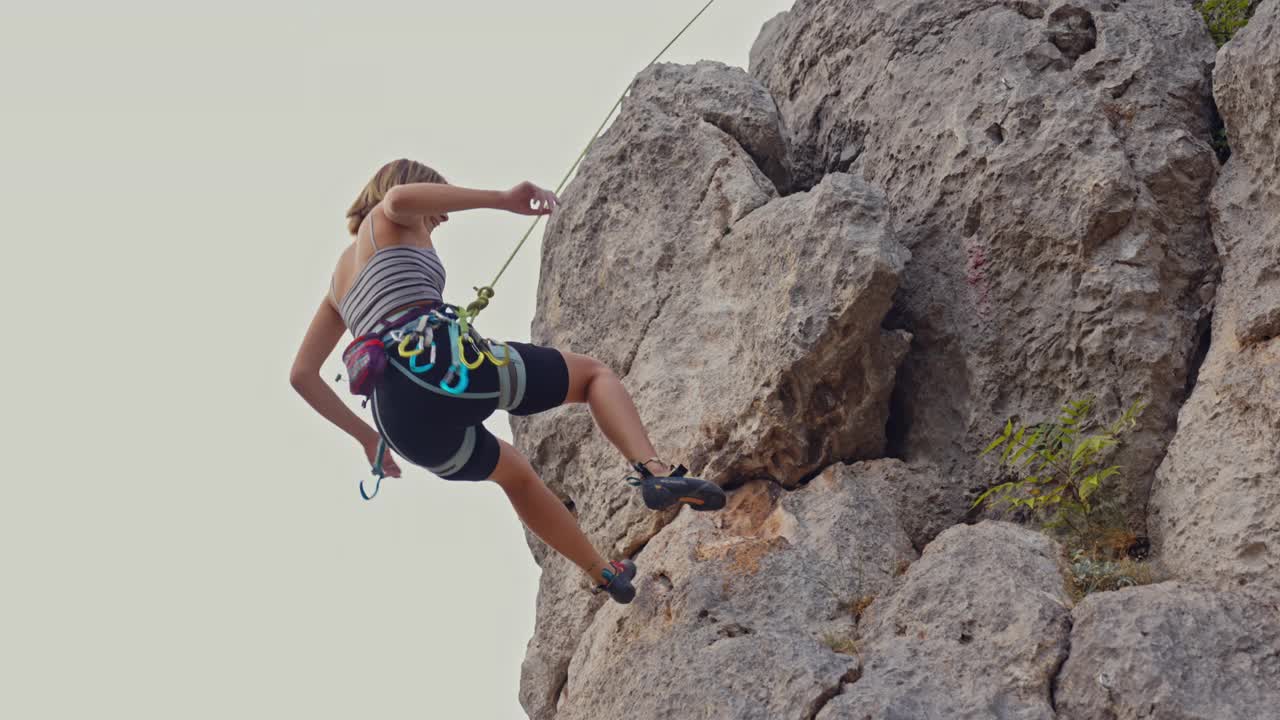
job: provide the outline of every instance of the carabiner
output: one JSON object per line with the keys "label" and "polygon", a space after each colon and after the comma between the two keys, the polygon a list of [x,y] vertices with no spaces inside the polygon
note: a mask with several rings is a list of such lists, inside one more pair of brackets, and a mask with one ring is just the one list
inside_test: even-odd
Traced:
{"label": "carabiner", "polygon": [[[465,391],[469,384],[469,375],[467,367],[463,365],[453,365],[441,382],[441,389],[453,395],[459,395]],[[450,385],[450,381],[457,376],[458,380],[455,384]]]}
{"label": "carabiner", "polygon": [[[415,331],[405,335],[399,344],[398,350],[400,357],[410,358],[422,353],[427,349],[422,342],[424,338]],[[410,351],[406,348],[413,339],[414,335],[418,335],[419,345],[416,350]]]}
{"label": "carabiner", "polygon": [[375,484],[373,494],[366,493],[363,478],[359,483],[359,491],[364,500],[368,501],[373,499],[378,493],[382,479],[387,476],[383,468],[383,457],[388,445],[386,439],[380,433],[379,442],[376,451],[376,459],[371,470],[371,474],[377,478]]}
{"label": "carabiner", "polygon": [[421,374],[426,372],[434,366],[436,359],[436,348],[434,340],[434,327],[428,327],[425,341],[430,350],[429,362],[424,366],[418,364],[420,352],[410,357],[410,368],[413,372]]}
{"label": "carabiner", "polygon": [[[482,365],[485,359],[485,355],[474,339],[469,334],[464,337],[460,337],[456,346],[458,354],[458,358],[462,365],[470,369],[476,369]],[[473,362],[466,359],[463,341],[464,339],[470,343],[477,353],[477,359]]]}
{"label": "carabiner", "polygon": [[424,366],[418,364],[419,355],[415,355],[409,358],[411,359],[409,363],[411,371],[420,374],[429,371],[434,365],[434,358]]}
{"label": "carabiner", "polygon": [[[467,366],[459,363],[459,358],[455,357],[445,377],[441,382],[441,389],[451,394],[457,395],[464,392],[469,383],[469,376]],[[461,341],[458,331],[458,323],[449,323],[449,339],[451,347],[461,347]],[[450,384],[457,377],[457,383]]]}
{"label": "carabiner", "polygon": [[502,359],[497,358],[490,349],[483,350],[485,356],[497,367],[503,367],[507,365],[511,362],[511,354],[510,349],[506,342],[502,342],[499,347],[504,351]]}

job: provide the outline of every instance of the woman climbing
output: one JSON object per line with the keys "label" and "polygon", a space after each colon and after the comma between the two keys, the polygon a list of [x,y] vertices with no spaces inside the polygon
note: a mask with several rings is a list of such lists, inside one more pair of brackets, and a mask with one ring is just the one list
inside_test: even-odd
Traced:
{"label": "woman climbing", "polygon": [[[359,442],[374,469],[399,478],[400,472],[389,451],[448,480],[492,480],[502,487],[521,520],[542,540],[576,564],[616,601],[627,604],[634,596],[632,560],[607,561],[593,548],[564,504],[548,489],[519,450],[488,432],[481,423],[498,408],[515,415],[530,415],[568,403],[586,403],[600,430],[640,475],[633,479],[649,509],[663,509],[682,502],[700,511],[724,507],[725,494],[716,484],[684,476],[685,469],[658,460],[631,398],[614,372],[592,357],[532,344],[509,342],[494,348],[472,343],[482,363],[475,367],[458,337],[458,317],[442,299],[446,273],[433,245],[431,233],[457,211],[490,207],[524,215],[550,215],[560,202],[553,193],[526,181],[505,192],[452,187],[438,172],[420,163],[401,158],[385,165],[376,173],[347,212],[348,230],[356,238],[339,258],[326,295],[309,326],[291,370],[291,384],[313,408]],[[320,376],[320,368],[345,331],[386,344],[386,367],[369,391],[376,430],[354,414]]]}

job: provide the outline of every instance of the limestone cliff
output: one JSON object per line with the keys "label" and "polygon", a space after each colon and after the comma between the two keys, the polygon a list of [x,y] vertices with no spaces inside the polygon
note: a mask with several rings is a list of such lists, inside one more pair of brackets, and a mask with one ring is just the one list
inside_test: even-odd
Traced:
{"label": "limestone cliff", "polygon": [[[730,505],[719,513],[649,512],[622,479],[628,468],[579,406],[512,421],[517,441],[602,551],[637,560],[637,600],[623,607],[587,593],[583,574],[530,535],[530,546],[542,569],[536,627],[524,665],[520,700],[534,720],[589,718],[1248,718],[1276,717],[1280,696],[1280,164],[1280,0],[1264,0],[1250,24],[1218,54],[1191,4],[1152,0],[803,0],[762,27],[747,71],[712,62],[655,66],[642,73],[612,127],[594,144],[546,232],[533,340],[600,357],[624,378],[662,455],[729,489]],[[1009,415],[1029,422],[1088,391],[1109,414],[1142,396],[1150,406],[1118,458],[1125,479],[1108,489],[1140,533],[1149,526],[1163,582],[1077,598],[1061,547],[1030,525],[981,520],[968,507],[990,476],[976,452]],[[1221,120],[1233,152],[1222,168],[1210,143]]]}

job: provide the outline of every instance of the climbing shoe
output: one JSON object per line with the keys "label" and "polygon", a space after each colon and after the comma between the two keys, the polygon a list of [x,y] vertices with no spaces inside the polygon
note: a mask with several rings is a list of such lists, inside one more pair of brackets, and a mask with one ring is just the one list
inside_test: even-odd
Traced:
{"label": "climbing shoe", "polygon": [[631,581],[635,576],[637,569],[633,561],[625,559],[621,561],[611,561],[608,567],[601,571],[607,583],[595,587],[592,593],[606,592],[617,602],[624,604],[630,603],[635,596],[635,589]]}
{"label": "climbing shoe", "polygon": [[668,477],[657,477],[641,462],[635,462],[632,466],[641,476],[628,476],[627,483],[641,488],[643,500],[648,508],[655,510],[665,509],[677,503],[683,503],[699,511],[708,511],[722,509],[726,502],[726,496],[723,490],[715,484],[701,479],[685,477],[687,470],[683,465],[676,466]]}

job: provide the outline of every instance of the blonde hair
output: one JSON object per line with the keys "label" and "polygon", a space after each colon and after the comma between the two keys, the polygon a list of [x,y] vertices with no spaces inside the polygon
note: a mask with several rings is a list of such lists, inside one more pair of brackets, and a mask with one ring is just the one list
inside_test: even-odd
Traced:
{"label": "blonde hair", "polygon": [[346,214],[349,233],[353,236],[357,234],[360,224],[374,206],[382,200],[390,189],[397,185],[409,183],[448,183],[439,172],[417,161],[401,158],[390,162],[381,167],[360,193]]}

